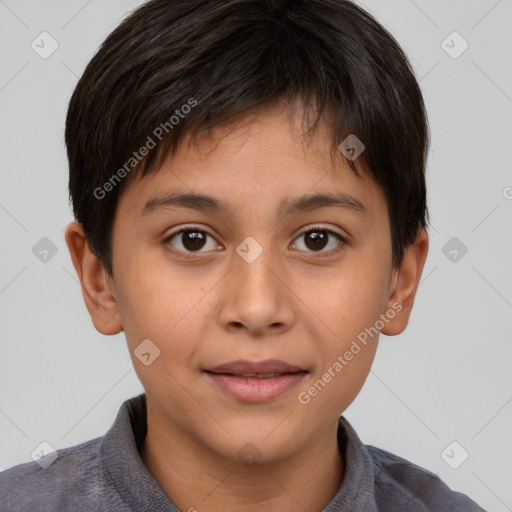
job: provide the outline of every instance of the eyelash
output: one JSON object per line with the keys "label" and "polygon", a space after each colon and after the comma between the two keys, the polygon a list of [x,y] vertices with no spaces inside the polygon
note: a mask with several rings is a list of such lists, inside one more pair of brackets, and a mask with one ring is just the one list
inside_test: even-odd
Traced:
{"label": "eyelash", "polygon": [[[321,258],[323,254],[331,255],[336,254],[342,250],[347,243],[346,239],[341,235],[334,231],[318,225],[313,225],[305,229],[305,230],[298,234],[295,240],[310,232],[319,231],[332,235],[340,242],[336,248],[328,251],[304,251],[320,255]],[[182,233],[190,231],[194,232],[195,231],[204,233],[212,238],[215,238],[206,231],[198,226],[194,225],[187,225],[172,233],[164,239],[164,243],[170,245],[171,240]],[[199,252],[191,252],[187,253],[172,247],[171,249],[173,253],[177,253],[182,259],[191,259],[196,258],[195,254],[202,254]]]}

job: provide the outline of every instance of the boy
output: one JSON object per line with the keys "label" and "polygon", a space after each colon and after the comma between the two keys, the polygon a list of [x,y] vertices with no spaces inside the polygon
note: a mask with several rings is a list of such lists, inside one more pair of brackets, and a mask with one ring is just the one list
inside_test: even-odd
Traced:
{"label": "boy", "polygon": [[342,414],[363,386],[376,352],[379,334],[397,335],[406,328],[428,250],[425,166],[428,144],[427,120],[421,93],[407,59],[393,38],[370,16],[348,0],[262,1],[151,0],[132,13],[107,39],[87,67],[71,99],[65,128],[70,170],[69,189],[77,222],[68,225],[65,237],[94,326],[104,335],[125,333],[132,360],[146,393],[125,402],[108,434],[0,474],[2,510],[115,511],[472,511],[483,510],[463,494],[451,491],[436,475],[381,449],[364,445]]}

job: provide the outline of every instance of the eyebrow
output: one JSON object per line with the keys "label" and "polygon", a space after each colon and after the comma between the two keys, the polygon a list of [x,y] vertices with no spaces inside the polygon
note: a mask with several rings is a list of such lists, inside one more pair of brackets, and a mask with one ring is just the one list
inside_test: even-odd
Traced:
{"label": "eyebrow", "polygon": [[[328,194],[322,193],[306,195],[291,199],[284,199],[280,204],[278,210],[278,216],[283,217],[292,214],[296,214],[306,212],[325,207],[333,207],[351,210],[357,213],[364,214],[369,213],[366,207],[357,199],[347,194],[338,192]],[[188,208],[203,212],[219,214],[224,213],[229,213],[231,210],[230,206],[226,203],[208,195],[193,193],[170,193],[149,199],[140,213],[140,217],[145,217],[155,212],[169,208],[176,207]]]}

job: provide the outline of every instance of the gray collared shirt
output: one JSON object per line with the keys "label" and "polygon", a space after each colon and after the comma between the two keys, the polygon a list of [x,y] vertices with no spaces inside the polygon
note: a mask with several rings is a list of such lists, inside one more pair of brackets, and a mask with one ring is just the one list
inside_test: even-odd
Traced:
{"label": "gray collared shirt", "polygon": [[[123,402],[113,425],[104,436],[72,447],[61,449],[46,456],[55,458],[47,468],[44,458],[38,461],[21,464],[0,473],[0,512],[75,512],[79,511],[154,512],[180,512],[151,476],[137,451],[146,435],[146,396],[142,394]],[[348,421],[342,415],[339,420],[338,441],[346,462],[344,477],[338,492],[323,512],[349,511],[354,512],[372,511],[393,512],[475,512],[483,510],[465,495],[451,490],[434,474],[384,450],[363,444]],[[201,511],[200,504],[192,504],[189,509]]]}

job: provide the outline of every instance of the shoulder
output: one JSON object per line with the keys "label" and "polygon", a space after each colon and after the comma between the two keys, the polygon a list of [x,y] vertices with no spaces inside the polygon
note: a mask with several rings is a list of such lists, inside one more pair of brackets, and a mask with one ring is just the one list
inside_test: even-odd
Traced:
{"label": "shoulder", "polygon": [[29,462],[17,465],[0,473],[0,493],[2,505],[2,511],[9,512],[84,510],[97,510],[101,486],[98,458],[101,438],[97,438],[78,445],[58,450],[40,459],[36,462]]}
{"label": "shoulder", "polygon": [[[375,470],[375,490],[376,500],[379,505],[379,510],[386,511],[406,510],[410,512],[426,512],[434,510],[438,512],[485,512],[465,494],[451,490],[437,475],[409,461],[387,451],[373,446],[367,445],[366,447],[373,461]],[[396,508],[399,502],[402,508]]]}

